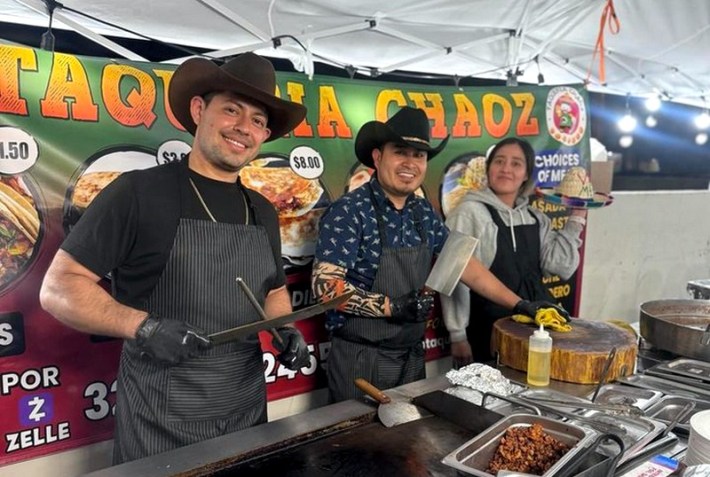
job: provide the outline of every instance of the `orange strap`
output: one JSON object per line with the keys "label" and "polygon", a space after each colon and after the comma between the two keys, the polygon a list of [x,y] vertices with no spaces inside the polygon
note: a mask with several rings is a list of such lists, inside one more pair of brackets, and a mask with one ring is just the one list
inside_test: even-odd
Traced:
{"label": "orange strap", "polygon": [[613,3],[613,0],[607,0],[601,16],[600,27],[592,59],[585,82],[588,83],[591,75],[591,69],[598,52],[599,55],[599,80],[601,84],[605,84],[605,62],[604,58],[605,52],[604,41],[605,25],[608,25],[610,33],[617,34],[620,29],[620,22],[616,14]]}

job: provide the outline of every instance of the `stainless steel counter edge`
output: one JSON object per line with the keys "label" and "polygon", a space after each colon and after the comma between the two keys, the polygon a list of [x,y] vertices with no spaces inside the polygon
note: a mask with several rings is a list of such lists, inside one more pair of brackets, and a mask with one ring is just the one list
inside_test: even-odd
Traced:
{"label": "stainless steel counter edge", "polygon": [[274,447],[290,438],[312,434],[344,422],[356,421],[370,415],[374,417],[377,408],[355,400],[349,400],[263,424],[247,429],[156,455],[89,473],[85,477],[133,477],[148,476],[153,477],[205,475],[199,471],[208,467],[213,471],[219,471],[240,460],[237,457],[260,451],[260,456],[265,448]]}
{"label": "stainless steel counter edge", "polygon": [[[375,420],[376,405],[355,400],[351,400],[318,408],[285,418],[153,456],[85,474],[86,477],[165,477],[170,476],[191,477],[204,476],[206,469],[216,473],[251,457],[264,456],[271,448],[275,452],[289,447],[289,441],[294,444],[298,443],[299,436],[311,436],[319,431],[333,430],[339,425],[350,422],[360,422],[368,416]],[[452,386],[443,374],[394,388],[385,391],[395,400],[416,397],[433,391],[445,389]],[[564,383],[552,380],[549,387],[576,396],[581,396],[589,393],[593,386]],[[502,367],[500,369],[504,376],[524,385],[525,381],[525,373]]]}

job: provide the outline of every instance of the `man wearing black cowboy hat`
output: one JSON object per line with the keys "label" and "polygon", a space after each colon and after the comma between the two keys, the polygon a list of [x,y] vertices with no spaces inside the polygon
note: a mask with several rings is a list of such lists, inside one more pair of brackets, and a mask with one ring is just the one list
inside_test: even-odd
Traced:
{"label": "man wearing black cowboy hat", "polygon": [[[122,174],[95,199],[63,243],[46,274],[40,296],[42,306],[61,321],[84,332],[124,338],[118,377],[114,463],[129,461],[249,427],[266,420],[266,398],[261,347],[256,334],[245,340],[213,346],[206,335],[261,320],[235,280],[243,278],[269,316],[278,316],[292,311],[280,258],[280,239],[276,211],[264,197],[242,186],[238,179],[239,170],[257,156],[262,143],[284,136],[304,119],[305,107],[275,97],[275,71],[268,60],[247,52],[220,66],[204,59],[190,59],[177,68],[170,84],[169,103],[176,118],[195,138],[188,159],[150,169]],[[284,345],[278,345],[280,362],[294,371],[310,362],[306,343],[295,327],[278,328]],[[113,296],[97,283],[110,272]]]}
{"label": "man wearing black cowboy hat", "polygon": [[[425,374],[423,340],[427,318],[433,304],[433,295],[422,292],[434,256],[441,252],[449,232],[428,201],[415,195],[424,180],[428,162],[445,147],[448,137],[435,146],[430,144],[430,122],[422,110],[404,106],[386,122],[372,121],[362,126],[355,140],[355,154],[361,163],[375,171],[369,183],[346,194],[333,203],[321,219],[312,278],[315,296],[320,299],[329,298],[345,291],[356,292],[338,311],[328,313],[326,325],[331,333],[331,349],[326,363],[331,401],[359,398],[362,394],[353,383],[356,378],[364,378],[380,389],[386,389],[424,378]],[[533,315],[544,304],[526,302],[507,288],[476,259],[471,258],[461,279],[467,286],[506,308]]]}

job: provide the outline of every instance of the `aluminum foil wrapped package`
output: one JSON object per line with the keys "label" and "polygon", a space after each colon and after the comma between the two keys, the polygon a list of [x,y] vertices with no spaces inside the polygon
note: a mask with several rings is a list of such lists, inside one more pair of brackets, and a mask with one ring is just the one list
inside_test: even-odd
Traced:
{"label": "aluminum foil wrapped package", "polygon": [[480,363],[473,363],[457,370],[453,369],[446,373],[446,377],[453,386],[445,390],[448,393],[470,402],[481,405],[484,393],[492,393],[505,396],[519,391],[523,388],[504,377],[500,371],[487,365]]}

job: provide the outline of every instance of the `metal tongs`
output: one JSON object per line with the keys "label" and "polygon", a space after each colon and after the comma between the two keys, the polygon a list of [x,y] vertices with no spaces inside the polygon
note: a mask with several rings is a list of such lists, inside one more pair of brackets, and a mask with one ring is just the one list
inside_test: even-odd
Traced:
{"label": "metal tongs", "polygon": [[606,404],[596,403],[584,400],[576,401],[572,400],[568,401],[549,398],[545,398],[530,396],[519,396],[531,402],[554,405],[568,408],[594,410],[632,416],[641,416],[646,415],[639,407],[622,404]]}
{"label": "metal tongs", "polygon": [[[561,411],[552,405],[534,401],[528,397],[519,394],[515,396],[506,396],[507,400],[518,404],[525,403],[531,404],[535,402],[533,405],[548,414],[554,414],[567,419],[584,423],[590,427],[602,433],[611,433],[621,437],[627,433],[621,425],[602,422],[598,421],[592,418],[575,414],[571,412]],[[494,397],[500,398],[498,395]]]}

